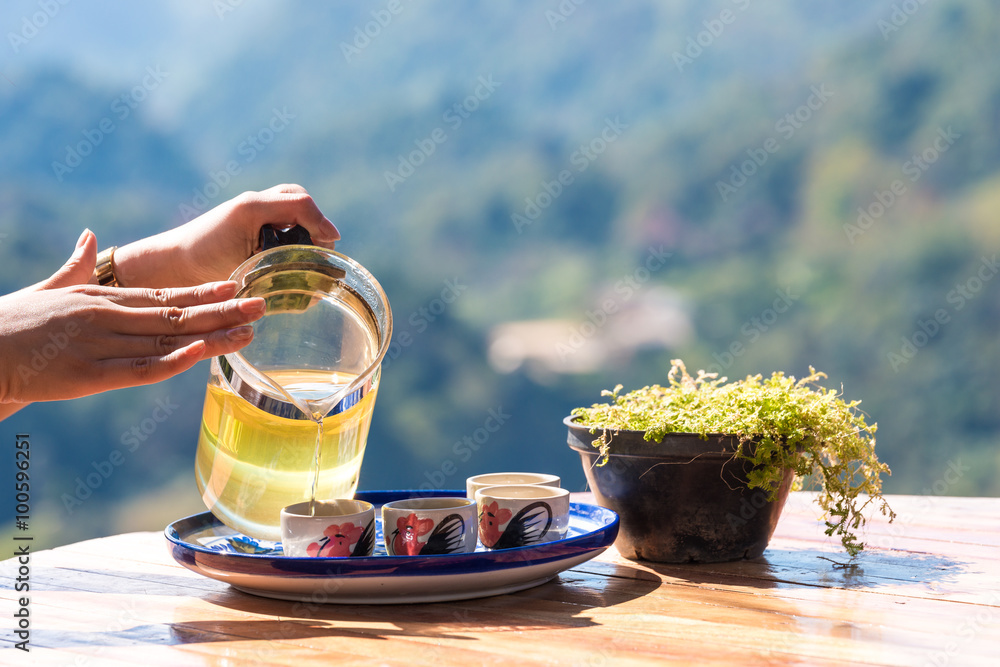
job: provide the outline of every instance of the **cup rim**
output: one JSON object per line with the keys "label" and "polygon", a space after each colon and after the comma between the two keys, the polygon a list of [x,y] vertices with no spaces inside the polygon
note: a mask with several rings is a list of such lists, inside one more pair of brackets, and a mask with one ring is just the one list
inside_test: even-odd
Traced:
{"label": "cup rim", "polygon": [[[477,502],[483,498],[508,501],[515,500],[538,500],[568,498],[570,493],[568,489],[541,485],[519,484],[508,484],[484,487],[476,491],[475,497]],[[526,495],[503,495],[502,489],[516,489],[524,491]]]}
{"label": "cup rim", "polygon": [[[355,516],[359,514],[364,514],[370,511],[374,511],[374,505],[368,501],[350,499],[315,500],[315,507],[318,511],[321,508],[332,510],[328,513],[315,513],[308,511],[312,501],[304,501],[283,507],[280,513],[283,517],[302,519],[328,519]],[[343,505],[343,508],[338,508]]]}
{"label": "cup rim", "polygon": [[465,509],[476,504],[475,500],[464,497],[453,496],[455,497],[443,496],[439,497],[413,498],[399,499],[382,504],[382,510],[411,511],[429,511],[458,510]]}
{"label": "cup rim", "polygon": [[484,473],[467,477],[467,483],[484,484],[480,480],[492,477],[509,476],[516,476],[540,478],[537,482],[516,482],[492,484],[487,484],[483,486],[534,485],[544,485],[549,482],[561,482],[560,476],[549,473],[505,471],[498,472]]}

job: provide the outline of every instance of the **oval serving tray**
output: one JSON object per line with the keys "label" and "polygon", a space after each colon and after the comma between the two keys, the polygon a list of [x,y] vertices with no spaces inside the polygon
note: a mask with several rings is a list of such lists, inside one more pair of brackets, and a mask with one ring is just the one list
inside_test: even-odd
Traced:
{"label": "oval serving tray", "polygon": [[377,604],[435,602],[476,598],[509,593],[539,585],[553,579],[558,573],[599,555],[614,542],[620,526],[616,512],[596,505],[571,503],[569,531],[565,539],[523,547],[490,551],[478,545],[476,553],[449,555],[389,556],[385,554],[379,508],[384,502],[411,497],[465,497],[462,490],[357,492],[355,498],[376,504],[377,533],[376,552],[372,557],[297,558],[283,556],[280,544],[255,540],[237,533],[208,512],[181,519],[166,527],[165,534],[171,554],[177,562],[198,574],[227,583],[241,591],[266,597],[322,603],[353,604]]}

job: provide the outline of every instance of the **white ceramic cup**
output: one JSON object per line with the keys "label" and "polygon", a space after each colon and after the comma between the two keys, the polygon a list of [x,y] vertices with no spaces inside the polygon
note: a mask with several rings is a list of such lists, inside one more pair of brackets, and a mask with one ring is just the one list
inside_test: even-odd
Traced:
{"label": "white ceramic cup", "polygon": [[466,485],[467,497],[474,500],[477,491],[488,486],[509,485],[540,485],[560,488],[561,478],[553,474],[513,472],[501,472],[476,475],[468,478]]}
{"label": "white ceramic cup", "polygon": [[479,537],[484,546],[490,549],[499,549],[524,546],[561,539],[567,535],[569,524],[569,490],[542,485],[505,485],[481,488],[476,494],[477,506],[479,513]]}
{"label": "white ceramic cup", "polygon": [[347,499],[297,503],[283,508],[280,513],[280,525],[284,555],[292,557],[330,557],[369,556],[373,555],[376,532],[374,506],[369,502]]}
{"label": "white ceramic cup", "polygon": [[385,503],[381,509],[384,543],[389,556],[472,553],[476,549],[478,532],[477,523],[477,506],[474,500],[458,497],[428,497],[403,499]]}

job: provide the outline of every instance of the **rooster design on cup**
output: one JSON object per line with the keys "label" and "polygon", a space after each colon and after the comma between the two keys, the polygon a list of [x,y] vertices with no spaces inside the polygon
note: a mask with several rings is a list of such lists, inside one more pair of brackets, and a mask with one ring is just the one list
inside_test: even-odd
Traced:
{"label": "rooster design on cup", "polygon": [[[498,502],[484,503],[479,517],[480,527],[480,538],[485,547],[499,549],[523,546],[541,541],[548,531],[552,522],[552,510],[548,503],[539,500],[526,506],[515,515],[507,508],[498,508]],[[502,531],[499,529],[506,524]]]}
{"label": "rooster design on cup", "polygon": [[[448,515],[435,527],[431,518],[420,519],[415,512],[409,515],[397,519],[397,526],[392,535],[393,552],[397,555],[410,555],[449,554],[461,551],[465,533],[465,525],[461,516],[457,514]],[[418,539],[429,532],[431,533],[425,543]]]}

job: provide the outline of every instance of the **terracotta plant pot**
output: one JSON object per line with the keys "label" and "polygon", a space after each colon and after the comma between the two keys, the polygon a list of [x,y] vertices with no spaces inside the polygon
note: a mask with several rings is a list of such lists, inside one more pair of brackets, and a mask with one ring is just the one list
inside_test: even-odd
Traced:
{"label": "terracotta plant pot", "polygon": [[642,431],[620,431],[611,438],[611,457],[606,465],[597,468],[600,453],[591,444],[597,436],[568,417],[564,421],[569,430],[568,445],[580,454],[588,483],[599,504],[618,513],[622,524],[615,546],[625,558],[670,563],[706,563],[755,558],[763,554],[777,524],[793,480],[792,470],[785,471],[776,500],[769,502],[765,490],[745,488],[751,464],[732,458],[739,440],[733,435],[710,435],[707,441],[692,433],[667,434],[661,443],[644,441]]}

